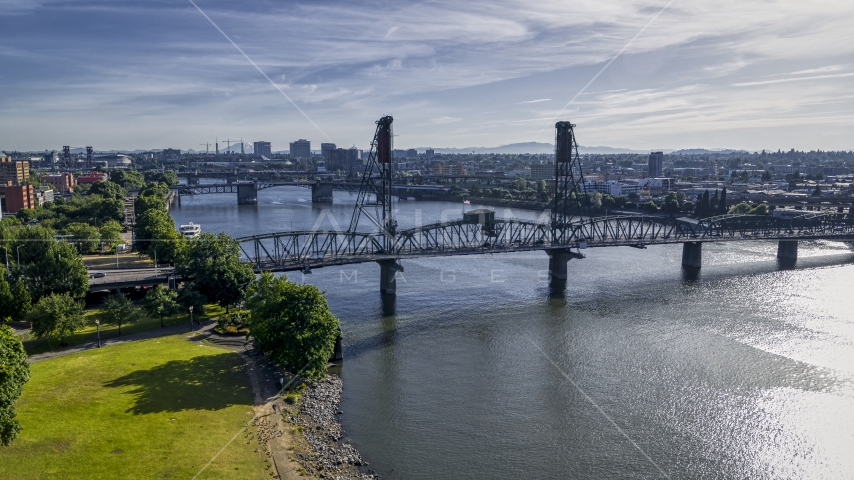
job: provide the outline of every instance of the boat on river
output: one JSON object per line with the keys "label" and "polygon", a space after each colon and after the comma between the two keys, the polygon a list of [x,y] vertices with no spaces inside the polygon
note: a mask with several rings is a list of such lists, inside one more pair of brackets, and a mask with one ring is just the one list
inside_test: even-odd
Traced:
{"label": "boat on river", "polygon": [[193,238],[199,236],[201,232],[201,228],[200,225],[195,224],[192,222],[186,225],[180,225],[179,232],[187,239]]}

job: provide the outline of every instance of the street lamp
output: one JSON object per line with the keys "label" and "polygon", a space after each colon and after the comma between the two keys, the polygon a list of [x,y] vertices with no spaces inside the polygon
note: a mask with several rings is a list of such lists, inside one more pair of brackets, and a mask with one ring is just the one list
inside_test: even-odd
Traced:
{"label": "street lamp", "polygon": [[193,321],[193,306],[191,306],[189,307],[190,317],[190,324],[191,332],[194,328]]}
{"label": "street lamp", "polygon": [[96,319],[95,321],[97,333],[98,343],[98,348],[102,347],[101,346],[100,337],[100,333],[99,329],[100,321]]}

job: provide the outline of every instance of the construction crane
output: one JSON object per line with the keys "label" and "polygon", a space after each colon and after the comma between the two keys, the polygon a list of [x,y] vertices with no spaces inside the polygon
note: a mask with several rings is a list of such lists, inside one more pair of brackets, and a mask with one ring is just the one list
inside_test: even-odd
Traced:
{"label": "construction crane", "polygon": [[227,143],[227,148],[226,152],[229,153],[230,151],[230,143],[232,142],[236,142],[239,140],[233,140],[227,139],[223,141],[226,141]]}
{"label": "construction crane", "polygon": [[203,145],[206,146],[206,152],[205,156],[207,157],[209,152],[209,146],[212,145],[208,142],[204,143],[200,143],[199,145]]}

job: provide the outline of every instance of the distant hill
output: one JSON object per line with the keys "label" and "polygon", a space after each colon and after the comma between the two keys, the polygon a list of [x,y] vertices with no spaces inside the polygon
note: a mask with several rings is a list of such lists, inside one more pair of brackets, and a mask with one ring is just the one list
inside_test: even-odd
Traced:
{"label": "distant hill", "polygon": [[682,149],[673,151],[668,154],[675,155],[688,155],[711,154],[721,154],[744,153],[750,153],[745,150],[723,149],[711,149],[695,148],[693,149]]}
{"label": "distant hill", "polygon": [[[503,154],[549,154],[554,153],[554,145],[549,143],[533,142],[523,142],[491,147],[448,148],[432,148],[436,153],[449,154],[460,154],[471,153],[486,154],[490,153]],[[649,153],[649,150],[636,150],[603,146],[589,147],[579,146],[579,152],[589,154],[643,153]],[[420,147],[415,149],[422,153],[427,147]]]}

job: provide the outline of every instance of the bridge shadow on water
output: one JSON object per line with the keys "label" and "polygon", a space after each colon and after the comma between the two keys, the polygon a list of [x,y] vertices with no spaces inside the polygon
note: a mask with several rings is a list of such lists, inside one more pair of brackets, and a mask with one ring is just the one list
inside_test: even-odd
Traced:
{"label": "bridge shadow on water", "polygon": [[108,382],[103,386],[111,388],[129,388],[126,393],[135,397],[134,405],[126,412],[138,415],[163,412],[175,412],[187,410],[220,410],[237,404],[252,405],[252,395],[244,381],[243,363],[239,355],[232,353],[201,356],[186,360],[173,360],[146,370],[138,370]]}

